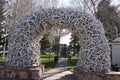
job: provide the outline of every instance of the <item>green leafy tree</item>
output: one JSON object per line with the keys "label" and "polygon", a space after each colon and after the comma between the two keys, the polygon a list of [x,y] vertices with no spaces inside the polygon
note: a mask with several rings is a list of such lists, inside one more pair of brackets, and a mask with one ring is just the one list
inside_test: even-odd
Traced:
{"label": "green leafy tree", "polygon": [[98,10],[96,13],[96,17],[102,22],[104,27],[106,36],[109,40],[110,41],[114,40],[117,36],[118,38],[118,34],[120,31],[120,18],[118,17],[117,8],[114,6],[112,6],[110,5],[111,1],[109,0],[101,0],[103,1],[99,1],[101,2],[99,3],[97,8]]}
{"label": "green leafy tree", "polygon": [[52,45],[52,49],[58,56],[60,47],[59,45],[60,37],[58,36],[56,36],[54,40],[54,44]]}
{"label": "green leafy tree", "polygon": [[72,34],[71,37],[71,41],[69,47],[69,49],[73,52],[73,56],[76,54],[78,54],[80,50],[80,46],[79,39],[75,34]]}
{"label": "green leafy tree", "polygon": [[50,44],[48,36],[49,36],[49,34],[45,34],[43,38],[42,38],[40,42],[42,52],[43,51],[44,51],[50,48]]}

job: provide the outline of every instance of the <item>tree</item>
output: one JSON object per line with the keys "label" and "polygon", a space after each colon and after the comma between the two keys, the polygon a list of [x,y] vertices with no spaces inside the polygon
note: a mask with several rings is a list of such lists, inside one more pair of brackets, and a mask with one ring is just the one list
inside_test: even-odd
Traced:
{"label": "tree", "polygon": [[60,51],[59,50],[60,46],[59,41],[60,43],[60,38],[70,33],[70,31],[66,29],[60,29],[59,27],[57,28],[52,29],[48,32],[50,33],[49,38],[51,45],[52,50],[56,53],[59,54]]}
{"label": "tree", "polygon": [[2,26],[4,18],[3,13],[4,13],[3,10],[4,12],[3,7],[5,2],[2,0],[0,0],[0,46],[4,47],[5,46],[8,44],[4,45],[6,42],[7,44],[7,40],[5,40],[6,36],[4,35],[6,35],[5,31],[5,27],[3,27],[3,24]]}
{"label": "tree", "polygon": [[49,34],[45,34],[41,40],[40,41],[41,49],[43,52],[44,54],[44,51],[49,49],[50,47],[50,43],[48,38]]}
{"label": "tree", "polygon": [[60,47],[59,45],[60,37],[58,36],[56,36],[54,42],[54,44],[52,45],[52,49],[58,56],[60,49],[59,51]]}
{"label": "tree", "polygon": [[71,41],[69,47],[69,49],[73,51],[73,56],[76,54],[78,54],[80,50],[80,46],[79,39],[75,34],[72,34],[71,37]]}
{"label": "tree", "polygon": [[70,7],[71,5],[74,9],[74,6],[76,8],[80,8],[85,11],[89,13],[94,16],[95,16],[95,12],[97,11],[97,7],[98,3],[102,0],[70,0],[70,5],[71,3]]}
{"label": "tree", "polygon": [[46,8],[54,8],[57,7],[55,8],[59,7],[59,0],[41,0],[39,4],[39,8],[41,9]]}
{"label": "tree", "polygon": [[98,3],[102,0],[83,0],[84,10],[88,10],[93,16],[95,16],[95,12],[96,14]]}
{"label": "tree", "polygon": [[110,42],[116,38],[117,36],[118,38],[118,29],[120,25],[120,18],[118,17],[117,8],[114,6],[112,6],[110,5],[111,1],[109,0],[102,0],[98,5],[97,9],[98,9],[96,13],[96,17],[102,22],[104,27],[106,36],[109,40]]}
{"label": "tree", "polygon": [[7,4],[6,2],[4,9],[6,12],[5,18],[6,24],[7,27],[8,25],[8,28],[11,32],[11,29],[15,24],[18,19],[24,15],[37,9],[36,6],[37,2],[36,2],[32,0],[9,0],[11,1],[7,0]]}
{"label": "tree", "polygon": [[[24,15],[37,9],[35,4],[37,4],[35,1],[31,0],[9,0],[11,1],[7,0],[4,0],[5,2],[3,9],[5,10],[3,10],[4,12],[4,19],[2,23],[2,26],[5,28],[0,30],[2,30],[0,33],[3,31],[5,32],[3,33],[6,34],[1,36],[3,37],[0,37],[4,39],[4,51],[6,48],[8,43],[8,39],[12,29],[14,26],[17,20]],[[3,44],[3,41],[2,42]]]}

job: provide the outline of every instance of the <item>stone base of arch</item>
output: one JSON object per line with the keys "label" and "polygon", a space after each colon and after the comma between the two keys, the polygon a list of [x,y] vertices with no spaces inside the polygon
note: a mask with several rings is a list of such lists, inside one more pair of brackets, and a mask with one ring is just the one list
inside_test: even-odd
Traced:
{"label": "stone base of arch", "polygon": [[93,72],[95,73],[89,72],[84,72],[79,69],[75,68],[74,71],[74,75],[76,76],[77,80],[120,80],[120,72],[116,72],[102,73],[97,73]]}
{"label": "stone base of arch", "polygon": [[44,70],[44,65],[40,65],[42,66],[31,68],[22,69],[8,68],[4,66],[0,66],[0,80],[2,79],[6,79],[7,80],[7,79],[14,80],[40,80],[42,77]]}

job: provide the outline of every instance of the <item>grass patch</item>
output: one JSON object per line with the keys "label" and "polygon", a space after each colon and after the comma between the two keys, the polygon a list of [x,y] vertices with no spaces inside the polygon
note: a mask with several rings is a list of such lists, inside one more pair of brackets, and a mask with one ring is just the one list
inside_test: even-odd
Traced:
{"label": "grass patch", "polygon": [[49,54],[42,54],[41,56],[40,54],[42,64],[45,65],[45,71],[48,71],[54,68],[56,64],[55,62],[54,64],[54,58],[55,54],[52,54],[50,59],[49,57]]}
{"label": "grass patch", "polygon": [[40,57],[43,58],[49,58],[50,55],[50,58],[54,58],[55,55],[56,57],[56,54],[50,54],[52,55],[46,54],[40,54]]}
{"label": "grass patch", "polygon": [[68,67],[69,71],[73,72],[74,70],[75,65],[76,66],[78,59],[79,58],[76,58],[72,59],[68,59]]}
{"label": "grass patch", "polygon": [[4,65],[6,61],[6,58],[1,56],[0,57],[0,65]]}
{"label": "grass patch", "polygon": [[[56,63],[54,63],[54,56],[57,54],[51,54],[51,58],[49,60],[49,54],[44,54],[46,55],[43,54],[39,56],[42,58],[40,58],[43,65],[45,65],[45,71],[47,71],[53,69],[55,67]],[[6,61],[6,57],[4,57],[0,56],[0,65],[4,65]]]}

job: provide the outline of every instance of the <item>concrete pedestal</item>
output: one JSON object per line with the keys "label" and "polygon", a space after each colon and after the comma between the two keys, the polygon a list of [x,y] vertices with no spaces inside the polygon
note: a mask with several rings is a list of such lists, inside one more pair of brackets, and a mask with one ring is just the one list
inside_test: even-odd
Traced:
{"label": "concrete pedestal", "polygon": [[74,71],[74,75],[76,76],[77,80],[120,80],[120,72],[116,72],[102,73],[94,73],[84,72],[79,69],[75,68]]}
{"label": "concrete pedestal", "polygon": [[36,80],[40,80],[43,74],[44,70],[44,65],[41,65],[41,66],[33,68],[19,69],[9,68],[3,67],[5,66],[0,66],[0,79],[11,79],[14,80],[12,79],[23,80],[27,80],[25,79],[29,80],[32,79]]}

